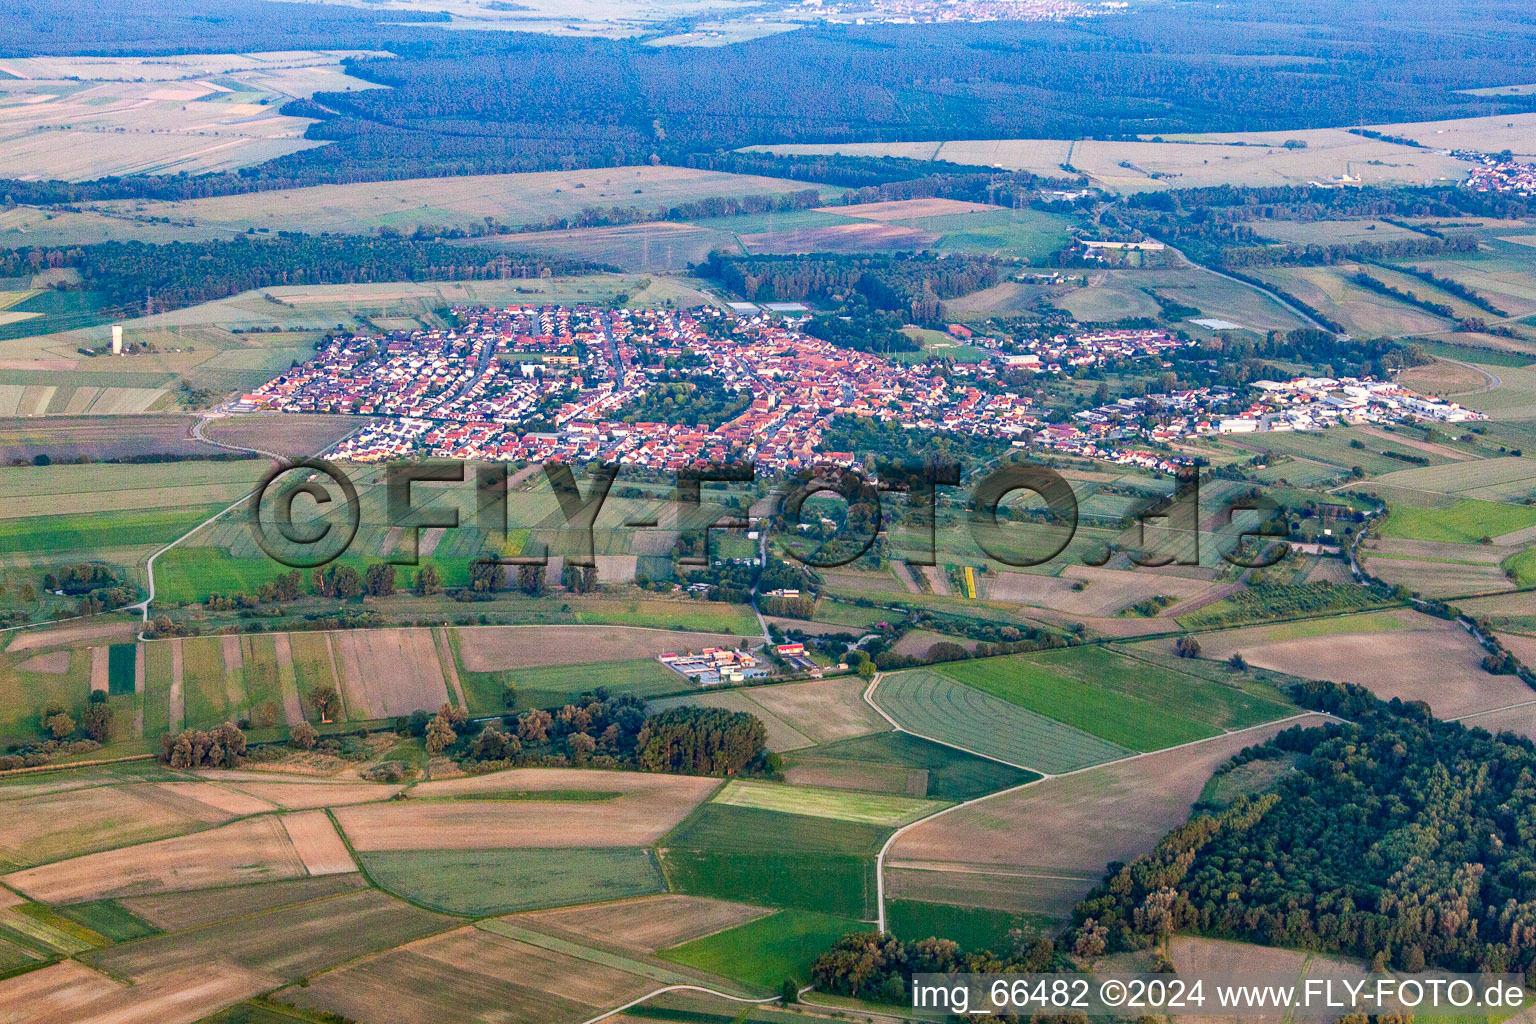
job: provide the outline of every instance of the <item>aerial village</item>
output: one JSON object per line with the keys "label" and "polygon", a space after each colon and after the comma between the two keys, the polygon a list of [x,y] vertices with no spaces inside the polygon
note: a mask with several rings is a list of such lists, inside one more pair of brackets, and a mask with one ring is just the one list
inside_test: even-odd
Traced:
{"label": "aerial village", "polygon": [[[485,461],[615,462],[667,472],[706,462],[749,461],[765,474],[791,473],[816,465],[852,465],[863,456],[824,449],[823,433],[836,416],[870,417],[910,428],[993,437],[1016,444],[1172,474],[1190,458],[1154,447],[1205,434],[1320,429],[1337,422],[1387,422],[1407,418],[1449,423],[1481,417],[1467,409],[1378,380],[1307,378],[1254,384],[1252,399],[1217,386],[1122,399],[1053,423],[1017,385],[1017,372],[1056,376],[1112,360],[1160,357],[1175,347],[1198,344],[1164,329],[1078,330],[1043,339],[980,338],[956,324],[955,338],[991,352],[982,362],[950,365],[906,364],[835,346],[800,330],[793,319],[704,308],[683,311],[514,306],[454,309],[457,327],[332,338],[313,359],[242,397],[242,408],[366,415],[371,423],[329,452],[333,458],[372,463],[424,454]],[[728,416],[716,424],[640,420],[631,412],[659,383],[691,379],[711,382],[732,399]]]}

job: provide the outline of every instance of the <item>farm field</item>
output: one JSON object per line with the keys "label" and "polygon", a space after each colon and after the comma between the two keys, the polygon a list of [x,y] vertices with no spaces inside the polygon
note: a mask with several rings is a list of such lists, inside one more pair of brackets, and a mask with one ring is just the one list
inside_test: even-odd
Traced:
{"label": "farm field", "polygon": [[252,927],[249,921],[237,919],[195,931],[157,936],[87,955],[91,965],[116,976],[138,979],[172,969],[206,967],[209,951],[217,949],[220,959],[268,977],[291,981],[364,955],[411,941],[452,926],[451,919],[416,908],[377,891],[361,890],[324,898],[323,905],[302,904],[269,912],[261,917],[262,927]]}
{"label": "farm field", "polygon": [[368,853],[362,856],[362,868],[378,886],[418,904],[452,914],[481,916],[542,908],[620,899],[662,892],[667,889],[653,853],[643,848],[524,848],[512,850],[479,849],[469,850],[438,849]]}
{"label": "farm field", "polygon": [[206,55],[168,60],[29,58],[7,64],[23,81],[11,82],[0,100],[0,135],[8,150],[0,169],[6,177],[81,180],[132,174],[201,173],[247,166],[318,145],[301,137],[311,120],[278,114],[277,108],[289,99],[347,86],[340,62],[350,51]]}
{"label": "farm field", "polygon": [[807,909],[863,919],[870,918],[875,887],[873,858],[892,829],[863,823],[708,802],[658,843],[663,867],[673,891],[750,904]]}
{"label": "farm field", "polygon": [[[1241,652],[1251,665],[1300,676],[1363,684],[1383,699],[1425,700],[1438,717],[1451,717],[1511,705],[1530,699],[1530,689],[1513,676],[1492,676],[1481,668],[1483,649],[1455,624],[1413,613],[1401,613],[1409,619],[1399,628],[1380,629],[1366,616],[1367,627],[1359,632],[1347,632],[1355,616],[1324,620],[1332,626],[1311,635],[1266,634],[1268,627],[1256,627],[1201,634],[1202,657],[1219,660]],[[1150,641],[1157,646],[1172,649],[1167,641]]]}
{"label": "farm field", "polygon": [[3,822],[0,826],[0,860],[14,867],[48,862],[196,831],[227,821],[232,816],[215,807],[167,789],[162,784],[144,783],[69,790],[8,799],[10,791],[0,790],[0,807],[3,811]]}
{"label": "farm field", "polygon": [[890,827],[898,827],[932,814],[944,805],[938,802],[906,797],[754,781],[730,780],[712,799],[715,804],[834,819]]}
{"label": "farm field", "polygon": [[736,646],[742,638],[733,634],[684,632],[631,626],[506,626],[502,627],[459,627],[454,631],[461,667],[472,672],[514,670],[526,667],[582,665],[591,662],[636,660],[664,653],[697,650],[707,646]]}
{"label": "farm field", "polygon": [[785,758],[787,781],[799,785],[834,787],[921,796],[939,800],[962,801],[1034,780],[1037,775],[941,745],[903,732],[889,731],[799,750]]}
{"label": "farm field", "polygon": [[[612,847],[648,845],[655,842],[715,789],[719,781],[711,779],[572,769],[551,770],[533,769],[494,773],[461,780],[425,783],[412,791],[418,797],[451,797],[473,794],[480,798],[466,802],[417,800],[336,808],[334,815],[353,848],[360,852],[421,849],[470,850],[528,847]],[[485,797],[496,792],[563,788],[621,792],[619,797],[598,803],[543,802],[535,800],[497,801]]]}
{"label": "farm field", "polygon": [[887,730],[890,726],[862,699],[865,682],[856,676],[811,681],[710,691],[688,696],[668,698],[651,702],[653,710],[682,705],[710,706],[753,714],[763,722],[768,733],[768,748],[777,751],[794,750],[825,742]]}
{"label": "farm field", "polygon": [[307,1010],[337,1014],[353,1020],[380,1020],[382,1015],[399,1024],[434,1024],[468,1014],[481,1018],[491,1016],[505,1024],[577,1024],[611,1006],[620,1005],[658,986],[654,979],[494,933],[489,927],[466,927],[356,962],[300,987],[281,991],[280,1000]]}
{"label": "farm field", "polygon": [[810,968],[818,950],[824,950],[844,935],[862,928],[860,922],[806,911],[784,910],[763,918],[677,946],[662,953],[665,958],[712,974],[734,978],[759,988],[773,990],[790,977],[801,985],[810,983]]}
{"label": "farm field", "polygon": [[947,743],[1023,768],[1055,774],[1126,756],[1128,749],[962,684],[931,670],[918,669],[886,675],[871,695],[877,704],[906,730],[925,738]]}
{"label": "farm field", "polygon": [[1417,541],[1461,544],[1476,544],[1484,537],[1496,537],[1536,526],[1536,508],[1475,499],[1462,499],[1448,509],[1427,509],[1410,506],[1396,506],[1378,531],[1383,536]]}
{"label": "farm field", "polygon": [[[837,153],[862,156],[901,156],[1025,170],[1048,176],[1059,173],[1061,164],[1068,162],[1099,185],[1115,191],[1130,192],[1227,184],[1257,186],[1297,185],[1350,172],[1368,183],[1399,182],[1417,184],[1430,177],[1458,181],[1465,177],[1465,165],[1429,150],[1406,150],[1390,143],[1363,138],[1337,128],[1294,131],[1175,136],[1164,142],[1120,142],[1036,140],[971,140],[924,142],[779,145],[752,147],[782,153]],[[1286,149],[1283,143],[1292,137],[1307,141],[1306,149]],[[1229,144],[1238,140],[1250,144],[1240,148]],[[1503,124],[1506,117],[1485,119]],[[1393,132],[1410,126],[1389,126]]]}
{"label": "farm field", "polygon": [[1060,917],[1102,878],[1104,865],[1114,860],[1127,861],[1148,848],[1169,829],[1184,821],[1214,768],[1238,751],[1300,721],[1322,723],[1325,716],[1311,715],[1220,736],[1189,747],[1149,755],[1038,783],[976,803],[913,827],[898,838],[887,856],[888,892],[899,898],[968,905]]}
{"label": "farm field", "polygon": [[272,816],[250,819],[186,836],[91,854],[5,875],[5,884],[39,901],[54,903],[82,902],[102,898],[114,898],[183,889],[210,888],[299,877],[307,873],[283,826]]}
{"label": "farm field", "polygon": [[[255,196],[232,196],[174,202],[110,201],[90,205],[88,211],[114,217],[168,217],[177,222],[193,221],[202,229],[236,234],[251,227],[279,230],[346,233],[390,227],[408,234],[423,224],[441,228],[484,226],[486,216],[514,228],[577,214],[591,206],[637,208],[650,212],[703,198],[786,194],[817,187],[803,182],[664,166],[629,166],[582,170],[420,179],[350,185],[328,185],[284,190]],[[823,189],[829,197],[841,190]]]}
{"label": "farm field", "polygon": [[514,919],[518,924],[543,930],[578,941],[614,944],[643,953],[652,953],[731,928],[765,916],[772,911],[749,905],[669,893],[599,904],[540,911],[520,915]]}
{"label": "farm field", "polygon": [[944,666],[942,673],[950,679],[1077,728],[1122,747],[1140,751],[1158,749],[1216,735],[1218,731],[1121,692],[1111,692],[1051,671],[1049,665],[1024,658],[993,661],[963,662]]}
{"label": "farm field", "polygon": [[140,919],[163,931],[172,932],[315,900],[365,887],[366,883],[360,874],[352,873],[265,883],[228,888],[198,890],[122,899],[115,902]]}

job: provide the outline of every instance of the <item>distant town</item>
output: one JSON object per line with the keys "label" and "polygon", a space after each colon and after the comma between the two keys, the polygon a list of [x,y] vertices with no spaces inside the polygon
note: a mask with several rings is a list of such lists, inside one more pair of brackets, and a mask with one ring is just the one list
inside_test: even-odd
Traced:
{"label": "distant town", "polygon": [[831,345],[778,316],[700,308],[685,311],[515,306],[455,309],[456,328],[334,337],[313,359],[242,397],[239,408],[372,417],[370,424],[335,447],[330,456],[361,463],[424,455],[491,461],[606,461],[670,472],[706,461],[748,461],[769,473],[793,472],[815,465],[854,465],[863,455],[828,449],[822,438],[836,416],[869,418],[911,429],[997,438],[1015,444],[1171,474],[1193,460],[1166,447],[1186,438],[1209,434],[1321,429],[1332,424],[1412,419],[1449,423],[1481,418],[1480,414],[1381,380],[1316,378],[1257,382],[1250,398],[1216,386],[1122,398],[1053,423],[1017,383],[1020,373],[1049,378],[1113,360],[1153,359],[1195,342],[1164,329],[1073,329],[1049,337],[1012,340],[978,336],[959,324],[949,328],[955,342],[990,351],[980,363],[905,363]]}

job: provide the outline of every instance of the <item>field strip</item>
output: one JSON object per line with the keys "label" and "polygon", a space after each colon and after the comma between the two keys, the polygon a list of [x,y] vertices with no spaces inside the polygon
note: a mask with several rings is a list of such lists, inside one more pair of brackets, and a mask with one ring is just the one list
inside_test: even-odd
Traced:
{"label": "field strip", "polygon": [[172,654],[172,678],[169,695],[169,729],[180,732],[184,726],[184,667],[182,638],[175,638],[170,641]]}
{"label": "field strip", "polygon": [[441,628],[433,628],[434,641],[445,678],[458,707],[468,708],[468,704],[460,682],[455,656],[446,634],[446,630]]}
{"label": "field strip", "polygon": [[44,944],[68,956],[94,948],[93,944],[48,925],[16,910],[7,910],[0,913],[0,924],[31,939]]}
{"label": "field strip", "polygon": [[107,692],[109,688],[108,654],[110,649],[106,646],[95,646],[91,650],[90,691],[95,692]]}
{"label": "field strip", "polygon": [[221,651],[224,669],[224,677],[226,708],[231,720],[238,716],[238,711],[245,701],[244,666],[240,637],[232,635],[221,638]]}
{"label": "field strip", "polygon": [[139,696],[135,713],[134,730],[135,737],[142,738],[144,734],[144,701],[145,697],[147,672],[146,663],[146,650],[144,645],[141,641],[135,645],[135,672],[134,693]]}
{"label": "field strip", "polygon": [[493,934],[601,966],[646,978],[665,984],[694,984],[696,979],[665,968],[600,950],[511,924],[503,920],[495,919],[475,923],[475,927]]}
{"label": "field strip", "polygon": [[318,809],[285,815],[280,819],[291,843],[311,876],[349,873],[359,869],[326,810]]}
{"label": "field strip", "polygon": [[297,687],[290,639],[288,633],[277,633],[274,638],[274,645],[277,659],[279,680],[282,691],[285,721],[291,728],[304,720],[303,707]]}
{"label": "field strip", "polygon": [[342,707],[342,716],[350,717],[336,655],[331,633],[327,632],[322,635],[325,641],[335,690]]}

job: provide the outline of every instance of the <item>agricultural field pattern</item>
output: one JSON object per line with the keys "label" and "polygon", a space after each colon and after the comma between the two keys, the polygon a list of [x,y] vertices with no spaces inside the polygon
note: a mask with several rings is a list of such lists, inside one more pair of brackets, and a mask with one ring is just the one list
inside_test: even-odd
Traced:
{"label": "agricultural field pattern", "polygon": [[[1536,1020],[1536,250],[1536,17],[1514,0],[1345,5],[1069,0],[656,0],[13,1],[0,7],[0,1024],[796,1024],[983,1019],[941,975],[1020,1000],[998,1019],[1129,1024],[1248,1020],[1484,1024]],[[1061,985],[1219,986],[1261,979],[1277,1004],[1046,1006]],[[1478,985],[1470,1006],[1360,1002],[1360,985]],[[1319,1010],[1310,993],[1325,979],[1356,995]]]}

